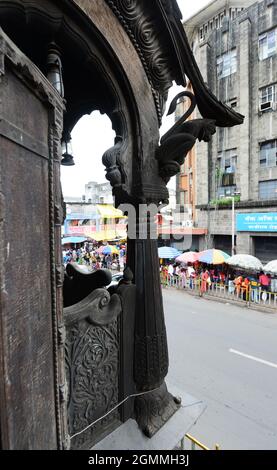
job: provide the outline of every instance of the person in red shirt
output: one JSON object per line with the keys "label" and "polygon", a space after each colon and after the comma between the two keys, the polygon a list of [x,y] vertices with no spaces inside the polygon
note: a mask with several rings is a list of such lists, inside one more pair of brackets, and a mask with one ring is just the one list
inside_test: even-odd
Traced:
{"label": "person in red shirt", "polygon": [[247,276],[242,280],[241,287],[243,295],[243,300],[249,301],[249,289],[250,281]]}
{"label": "person in red shirt", "polygon": [[240,295],[241,287],[243,279],[244,278],[240,275],[238,275],[234,280],[235,290],[238,297]]}
{"label": "person in red shirt", "polygon": [[268,291],[269,289],[270,282],[270,278],[265,274],[264,273],[260,273],[259,280],[260,285],[261,283],[261,287],[262,291]]}
{"label": "person in red shirt", "polygon": [[201,285],[200,289],[202,294],[207,291],[208,284],[208,280],[210,277],[209,271],[207,270],[205,270],[205,271],[201,273]]}

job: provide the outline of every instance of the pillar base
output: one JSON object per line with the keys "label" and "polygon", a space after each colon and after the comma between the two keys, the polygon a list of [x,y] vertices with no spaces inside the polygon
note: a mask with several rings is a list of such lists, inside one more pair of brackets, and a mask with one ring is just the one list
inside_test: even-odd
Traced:
{"label": "pillar base", "polygon": [[135,403],[135,414],[136,420],[140,428],[145,435],[150,438],[163,427],[163,426],[180,407],[181,405],[181,398],[172,396],[168,391],[165,382],[163,382],[159,389],[136,398]]}

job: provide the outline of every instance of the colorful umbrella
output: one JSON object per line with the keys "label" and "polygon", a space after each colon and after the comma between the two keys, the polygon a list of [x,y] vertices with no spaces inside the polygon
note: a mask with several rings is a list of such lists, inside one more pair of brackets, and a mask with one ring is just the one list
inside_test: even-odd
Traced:
{"label": "colorful umbrella", "polygon": [[158,254],[159,258],[164,259],[171,259],[175,258],[181,254],[177,249],[170,247],[162,247],[158,248]]}
{"label": "colorful umbrella", "polygon": [[226,253],[220,250],[214,249],[208,249],[210,250],[205,250],[199,253],[198,261],[199,259],[199,261],[204,263],[217,265],[218,264],[222,264],[226,262],[230,256]]}
{"label": "colorful umbrella", "polygon": [[96,251],[100,254],[106,255],[109,254],[119,254],[119,252],[115,246],[109,245],[105,245],[107,246],[102,246]]}
{"label": "colorful umbrella", "polygon": [[240,268],[245,270],[254,271],[258,272],[263,270],[263,267],[261,261],[257,258],[251,255],[245,254],[240,254],[230,257],[226,262],[226,263],[233,267]]}
{"label": "colorful umbrella", "polygon": [[114,246],[106,246],[103,250],[103,252],[101,252],[105,255],[110,254],[119,254],[119,253],[118,249]]}
{"label": "colorful umbrella", "polygon": [[199,253],[193,252],[189,251],[191,252],[188,252],[184,253],[176,258],[176,261],[186,263],[193,263],[197,261],[198,261],[199,257]]}

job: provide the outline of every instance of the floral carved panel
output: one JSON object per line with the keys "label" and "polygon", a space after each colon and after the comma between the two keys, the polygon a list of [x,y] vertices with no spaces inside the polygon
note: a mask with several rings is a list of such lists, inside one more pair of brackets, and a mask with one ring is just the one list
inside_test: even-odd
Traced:
{"label": "floral carved panel", "polygon": [[92,325],[85,319],[71,325],[67,330],[66,353],[66,364],[68,391],[68,409],[69,431],[71,438],[71,449],[90,448],[107,433],[119,424],[119,411],[116,410],[105,416],[108,412],[116,406],[118,402],[119,351],[118,334],[118,321],[116,320],[105,326],[98,326]]}

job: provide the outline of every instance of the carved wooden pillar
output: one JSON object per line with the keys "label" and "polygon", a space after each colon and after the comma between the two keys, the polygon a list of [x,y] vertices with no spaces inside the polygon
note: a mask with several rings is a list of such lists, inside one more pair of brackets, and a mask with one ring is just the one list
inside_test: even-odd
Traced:
{"label": "carved wooden pillar", "polygon": [[[168,370],[168,352],[159,269],[159,264],[157,244],[157,239],[150,239],[150,218],[137,218],[137,239],[128,239],[128,263],[135,274],[135,280],[137,292],[136,303],[135,350],[134,377],[138,392],[148,392],[135,399],[135,413],[137,421],[144,433],[149,437],[153,436],[178,408],[180,402],[168,393],[164,380]],[[143,239],[139,238],[139,234],[147,232],[147,237]]]}

